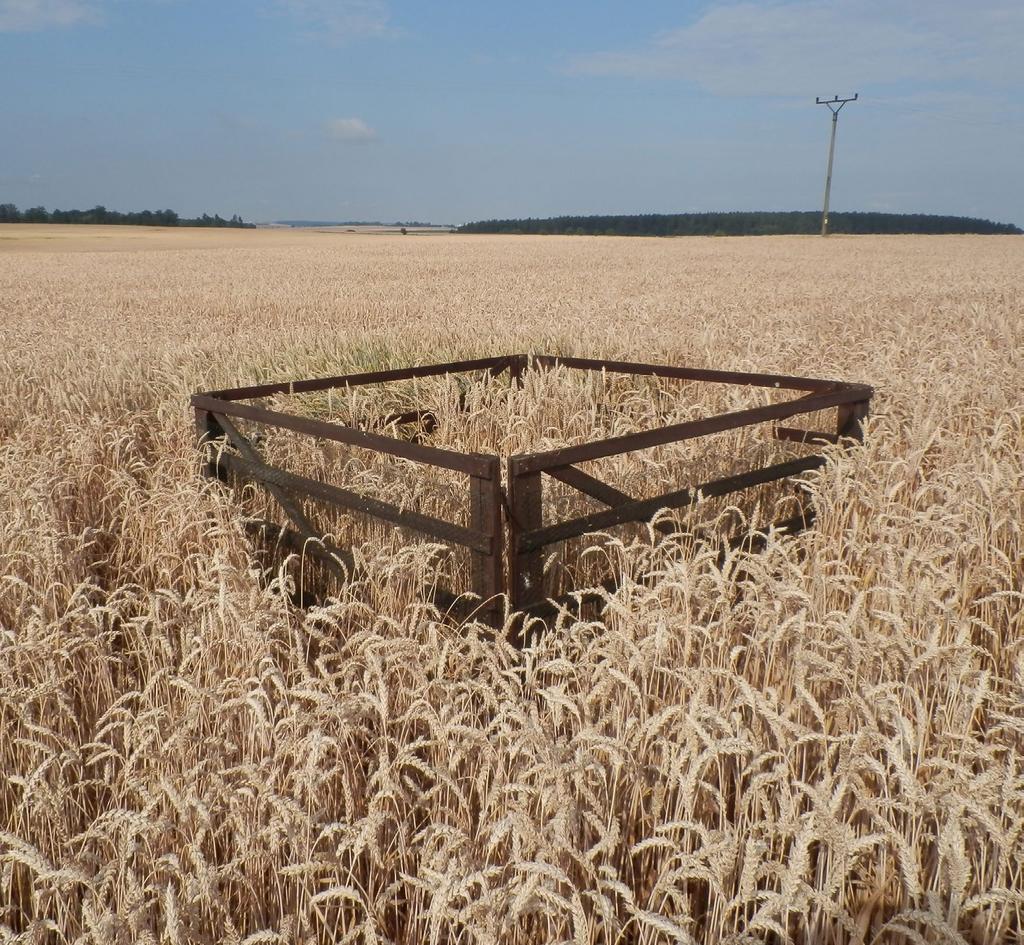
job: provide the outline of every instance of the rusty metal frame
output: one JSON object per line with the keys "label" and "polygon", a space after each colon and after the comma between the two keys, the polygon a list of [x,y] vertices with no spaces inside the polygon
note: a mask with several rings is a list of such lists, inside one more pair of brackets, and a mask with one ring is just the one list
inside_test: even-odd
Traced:
{"label": "rusty metal frame", "polygon": [[[860,440],[874,389],[866,385],[806,377],[701,369],[634,362],[541,355],[511,355],[197,393],[191,397],[200,444],[207,444],[206,474],[227,480],[229,474],[263,485],[280,505],[294,530],[280,529],[280,536],[293,547],[301,547],[342,578],[355,566],[350,552],[325,544],[295,498],[311,498],[470,549],[472,590],[481,602],[475,612],[499,626],[505,615],[504,599],[515,612],[543,608],[543,552],[552,544],[622,524],[647,521],[662,508],[683,508],[703,497],[722,496],[803,473],[824,465],[825,457],[818,453],[639,500],[577,468],[580,463],[757,424],[780,421],[834,407],[839,409],[836,431],[811,431],[776,425],[775,438],[819,446]],[[798,391],[796,399],[551,450],[512,455],[505,460],[505,486],[502,482],[502,461],[497,455],[449,450],[370,431],[272,410],[243,401],[279,394],[294,394],[387,383],[418,378],[484,371],[495,377],[508,370],[511,383],[520,383],[527,368],[559,368]],[[470,526],[458,525],[270,466],[234,423],[238,419],[341,443],[467,474]],[[543,476],[553,477],[609,507],[604,510],[544,526],[543,513]],[[435,421],[429,411],[413,410],[379,419],[378,426],[418,424],[429,431]],[[786,523],[790,527],[806,518],[798,516]]]}

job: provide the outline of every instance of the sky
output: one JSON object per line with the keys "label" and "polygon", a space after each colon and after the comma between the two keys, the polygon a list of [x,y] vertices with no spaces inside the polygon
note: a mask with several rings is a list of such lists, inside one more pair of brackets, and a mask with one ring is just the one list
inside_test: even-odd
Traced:
{"label": "sky", "polygon": [[586,0],[519,0],[515,3],[378,0],[0,0],[0,202],[53,208],[174,209],[187,216],[212,211],[256,221],[291,219],[460,222],[488,218],[598,213],[813,209],[821,205],[831,115],[814,97],[860,95],[839,117],[832,209],[962,214],[1024,225],[1024,0],[715,0]]}

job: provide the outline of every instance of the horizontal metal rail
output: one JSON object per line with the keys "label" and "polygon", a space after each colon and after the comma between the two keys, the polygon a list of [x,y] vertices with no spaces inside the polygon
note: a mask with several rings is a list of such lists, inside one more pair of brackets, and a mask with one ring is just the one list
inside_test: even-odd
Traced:
{"label": "horizontal metal rail", "polygon": [[305,418],[252,405],[222,400],[203,394],[192,395],[191,402],[194,407],[214,413],[242,418],[267,426],[281,428],[405,458],[414,461],[488,478],[493,468],[493,457],[477,453],[465,453],[413,443],[377,433],[358,430],[338,424]]}
{"label": "horizontal metal rail", "polygon": [[246,387],[204,392],[208,396],[223,400],[235,401],[281,394],[306,393],[342,387],[354,387],[448,374],[462,373],[489,369],[494,373],[499,373],[510,365],[511,356],[501,356],[411,367],[330,377],[271,383]]}
{"label": "horizontal metal rail", "polygon": [[736,428],[813,412],[835,406],[867,400],[871,394],[871,388],[859,385],[844,385],[837,389],[803,397],[787,402],[746,409],[699,420],[682,422],[651,430],[604,439],[549,451],[521,454],[510,458],[509,467],[513,475],[539,471],[546,471],[596,459],[704,436]]}
{"label": "horizontal metal rail", "polygon": [[676,379],[821,392],[844,386],[842,382],[833,380],[747,372],[736,372],[671,366],[636,362],[543,355],[534,355],[534,362],[544,367],[564,366],[569,368],[644,376],[653,376]]}
{"label": "horizontal metal rail", "polygon": [[701,496],[708,498],[722,496],[754,486],[781,479],[820,467],[826,462],[823,456],[812,456],[773,465],[745,473],[713,480],[702,484],[650,498],[637,500],[585,516],[519,534],[516,546],[516,551],[523,552],[535,550],[550,544],[629,522],[646,521],[662,508],[680,508],[693,504]]}
{"label": "horizontal metal rail", "polygon": [[[520,612],[523,617],[555,617],[561,608],[573,609],[582,604],[603,602],[605,595],[615,593],[619,587],[619,581],[615,578],[607,578],[590,587],[567,592],[556,598],[541,599],[524,607]],[[753,552],[763,549],[771,532],[798,533],[813,523],[815,516],[814,508],[808,508],[795,515],[772,523],[756,531],[728,540],[728,546],[733,549],[743,549]],[[514,635],[521,635],[524,628],[521,621],[513,625],[512,631]],[[694,535],[694,541],[706,544],[709,540],[707,536]],[[719,567],[725,555],[724,550],[720,556]]]}
{"label": "horizontal metal rail", "polygon": [[404,510],[383,501],[361,495],[327,483],[283,471],[259,462],[254,462],[232,454],[222,454],[218,461],[232,473],[266,484],[275,486],[344,508],[373,516],[401,527],[406,527],[440,539],[490,554],[493,547],[492,537],[481,532],[420,513]]}

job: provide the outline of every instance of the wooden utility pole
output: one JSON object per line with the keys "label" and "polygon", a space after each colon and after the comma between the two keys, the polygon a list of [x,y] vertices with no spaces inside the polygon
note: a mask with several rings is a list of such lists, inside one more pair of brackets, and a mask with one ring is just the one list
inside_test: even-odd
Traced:
{"label": "wooden utility pole", "polygon": [[827,100],[816,97],[816,104],[822,104],[827,105],[832,113],[831,133],[824,198],[821,233],[822,237],[828,235],[828,217],[835,142],[836,136],[838,113],[846,103],[856,101],[859,93],[855,93],[852,98],[839,98],[837,94],[833,99]]}

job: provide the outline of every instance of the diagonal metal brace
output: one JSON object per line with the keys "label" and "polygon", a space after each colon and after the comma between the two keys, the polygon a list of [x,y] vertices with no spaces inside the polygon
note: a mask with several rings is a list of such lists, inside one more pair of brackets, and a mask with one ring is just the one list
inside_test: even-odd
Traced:
{"label": "diagonal metal brace", "polygon": [[[548,474],[581,492],[613,508],[618,508],[636,501],[634,497],[588,474],[573,465],[561,468],[548,470]],[[666,535],[674,532],[673,526],[667,522],[659,522],[654,525],[655,530]]]}

